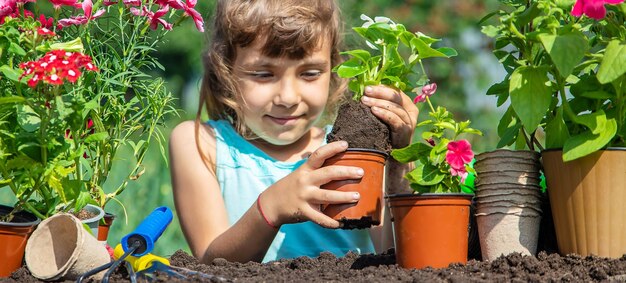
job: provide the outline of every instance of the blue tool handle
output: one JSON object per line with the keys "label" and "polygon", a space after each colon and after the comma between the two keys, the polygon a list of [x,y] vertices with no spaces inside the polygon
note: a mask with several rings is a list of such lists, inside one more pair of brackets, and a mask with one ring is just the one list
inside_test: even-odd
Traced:
{"label": "blue tool handle", "polygon": [[155,243],[173,219],[173,213],[168,207],[164,206],[157,208],[141,222],[137,228],[132,232],[123,237],[121,242],[124,252],[127,253],[134,242],[140,242],[139,248],[138,248],[130,255],[137,257],[142,256],[152,251]]}

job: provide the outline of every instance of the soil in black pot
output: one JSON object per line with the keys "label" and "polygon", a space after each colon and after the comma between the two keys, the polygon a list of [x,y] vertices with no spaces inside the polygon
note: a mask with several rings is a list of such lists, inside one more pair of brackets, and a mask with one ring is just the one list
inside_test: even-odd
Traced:
{"label": "soil in black pot", "polygon": [[338,111],[338,115],[333,126],[332,132],[327,137],[327,142],[340,141],[340,140],[347,141],[350,148],[360,148],[375,149],[387,153],[391,152],[390,130],[388,126],[371,113],[371,108],[357,101],[350,99],[347,102],[341,105]]}

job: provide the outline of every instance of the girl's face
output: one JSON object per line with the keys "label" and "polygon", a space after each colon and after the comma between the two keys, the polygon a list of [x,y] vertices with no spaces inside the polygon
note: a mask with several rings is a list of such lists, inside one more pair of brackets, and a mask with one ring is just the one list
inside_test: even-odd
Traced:
{"label": "girl's face", "polygon": [[284,58],[272,58],[264,56],[261,51],[262,42],[258,42],[246,48],[238,48],[234,64],[234,72],[239,81],[239,85],[242,95],[239,100],[243,109],[243,120],[246,126],[256,135],[272,145],[287,145],[296,142],[309,132],[311,128],[323,113],[329,94],[329,88],[331,76],[331,53],[329,44],[323,42],[319,48],[303,59],[295,60]]}

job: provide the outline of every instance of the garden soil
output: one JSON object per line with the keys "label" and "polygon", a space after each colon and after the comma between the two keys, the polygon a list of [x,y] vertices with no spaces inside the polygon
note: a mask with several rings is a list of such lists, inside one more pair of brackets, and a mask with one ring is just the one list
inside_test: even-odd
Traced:
{"label": "garden soil", "polygon": [[[369,254],[359,255],[354,253],[338,258],[328,252],[314,258],[303,257],[266,263],[235,263],[219,258],[208,264],[201,264],[192,256],[181,250],[177,251],[169,257],[171,265],[213,276],[212,278],[196,276],[182,280],[159,274],[153,282],[323,282],[626,282],[626,255],[617,259],[611,259],[592,256],[582,257],[578,255],[561,256],[556,251],[556,241],[547,193],[541,206],[544,212],[541,224],[537,256],[524,256],[516,253],[500,257],[492,261],[481,261],[480,248],[478,242],[475,221],[471,221],[469,237],[469,261],[465,264],[452,264],[446,268],[404,269],[395,264],[395,256],[393,248],[382,254]],[[26,267],[21,267],[8,278],[0,279],[0,282],[40,282],[30,274]],[[122,266],[112,276],[110,282],[130,282],[127,271]]]}
{"label": "garden soil", "polygon": [[338,111],[338,115],[334,122],[332,131],[327,137],[327,142],[340,141],[340,140],[347,141],[350,148],[361,148],[374,149],[389,153],[391,150],[390,131],[388,126],[371,113],[371,108],[365,105],[360,102],[350,99],[341,105]]}
{"label": "garden soil", "polygon": [[[179,282],[183,281],[202,282],[556,282],[626,282],[626,257],[612,259],[593,257],[581,257],[576,255],[560,256],[555,253],[540,252],[537,257],[514,254],[503,256],[491,262],[471,260],[466,264],[452,264],[448,268],[436,269],[429,268],[421,269],[404,269],[396,265],[393,250],[377,255],[368,254],[362,255],[351,253],[344,257],[338,258],[329,253],[324,253],[316,258],[302,257],[290,260],[281,260],[263,264],[250,262],[245,264],[229,262],[223,259],[215,259],[209,264],[201,264],[189,254],[179,250],[170,257],[173,265],[213,275],[213,279],[198,277],[191,277],[186,280],[179,280],[162,275],[157,276],[157,282]],[[22,267],[9,278],[2,280],[2,282],[40,282],[31,276],[26,268]],[[125,271],[120,269],[111,280],[111,282],[129,282]]]}

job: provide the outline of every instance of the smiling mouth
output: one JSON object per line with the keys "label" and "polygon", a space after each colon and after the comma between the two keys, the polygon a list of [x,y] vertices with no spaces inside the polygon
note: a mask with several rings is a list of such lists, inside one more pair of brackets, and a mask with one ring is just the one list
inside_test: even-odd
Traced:
{"label": "smiling mouth", "polygon": [[280,125],[284,125],[293,124],[299,119],[303,116],[286,116],[282,117],[266,116],[275,123]]}

